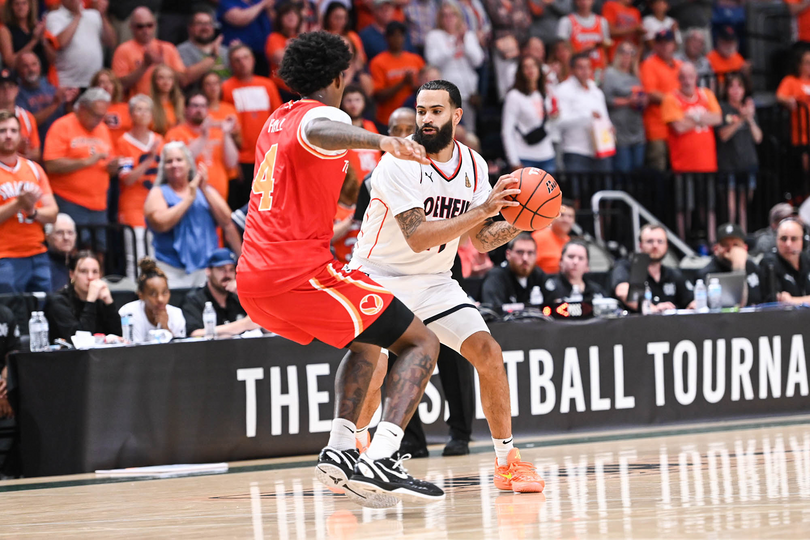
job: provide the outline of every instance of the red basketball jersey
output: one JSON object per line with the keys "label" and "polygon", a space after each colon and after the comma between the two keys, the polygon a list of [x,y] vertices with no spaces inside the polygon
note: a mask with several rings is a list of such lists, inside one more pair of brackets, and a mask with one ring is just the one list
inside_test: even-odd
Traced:
{"label": "red basketball jersey", "polygon": [[316,116],[337,119],[336,114],[346,114],[314,100],[301,100],[283,105],[269,117],[258,139],[255,152],[255,172],[246,223],[242,252],[237,269],[240,294],[258,297],[274,296],[285,292],[306,281],[333,259],[330,248],[337,203],[348,165],[346,150],[329,156],[308,143],[302,133],[302,124],[308,112],[323,106],[325,111],[317,111]]}

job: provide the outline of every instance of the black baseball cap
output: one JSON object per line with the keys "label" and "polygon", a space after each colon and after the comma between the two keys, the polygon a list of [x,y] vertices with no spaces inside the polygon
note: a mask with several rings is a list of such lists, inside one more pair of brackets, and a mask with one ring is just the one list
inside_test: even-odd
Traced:
{"label": "black baseball cap", "polygon": [[399,21],[391,21],[386,27],[385,32],[385,36],[390,36],[397,32],[401,32],[404,36],[407,32],[407,26],[403,23]]}
{"label": "black baseball cap", "polygon": [[717,38],[718,40],[729,41],[734,41],[738,40],[736,32],[732,26],[728,25],[721,27],[718,33]]}
{"label": "black baseball cap", "polygon": [[662,42],[675,41],[675,35],[673,31],[669,29],[662,29],[655,33],[654,41],[658,42]]}
{"label": "black baseball cap", "polygon": [[738,225],[730,223],[726,223],[718,227],[716,237],[718,243],[727,238],[737,238],[745,241],[746,236],[742,229]]}
{"label": "black baseball cap", "polygon": [[15,73],[7,68],[3,68],[5,69],[0,70],[0,84],[10,82],[15,84],[19,84]]}

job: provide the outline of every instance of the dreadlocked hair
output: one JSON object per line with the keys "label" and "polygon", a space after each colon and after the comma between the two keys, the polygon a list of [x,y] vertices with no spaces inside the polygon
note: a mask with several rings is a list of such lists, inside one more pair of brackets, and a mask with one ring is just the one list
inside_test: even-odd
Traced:
{"label": "dreadlocked hair", "polygon": [[278,74],[290,89],[302,96],[308,96],[316,91],[328,87],[344,71],[349,67],[352,56],[342,37],[325,32],[320,31],[301,34],[298,38],[290,40],[287,44]]}

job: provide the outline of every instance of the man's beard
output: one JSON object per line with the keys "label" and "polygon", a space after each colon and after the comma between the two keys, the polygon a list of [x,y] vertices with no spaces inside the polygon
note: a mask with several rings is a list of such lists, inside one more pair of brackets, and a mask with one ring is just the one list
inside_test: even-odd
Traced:
{"label": "man's beard", "polygon": [[207,45],[211,43],[216,39],[216,36],[213,32],[210,37],[203,37],[199,36],[195,38],[198,44]]}
{"label": "man's beard", "polygon": [[437,132],[432,135],[424,135],[421,128],[417,129],[412,139],[423,146],[428,154],[436,154],[451,144],[453,140],[453,131],[452,122],[449,121],[439,128],[432,126]]}
{"label": "man's beard", "polygon": [[651,263],[659,263],[663,261],[666,256],[666,252],[664,252],[660,257],[656,257],[650,256],[650,259]]}

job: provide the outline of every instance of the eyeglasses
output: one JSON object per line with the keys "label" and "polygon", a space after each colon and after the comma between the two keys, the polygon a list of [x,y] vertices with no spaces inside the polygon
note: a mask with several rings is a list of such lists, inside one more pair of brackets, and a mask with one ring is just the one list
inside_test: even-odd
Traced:
{"label": "eyeglasses", "polygon": [[137,30],[150,29],[155,27],[155,23],[153,22],[149,22],[151,23],[142,23],[134,24],[134,28]]}

